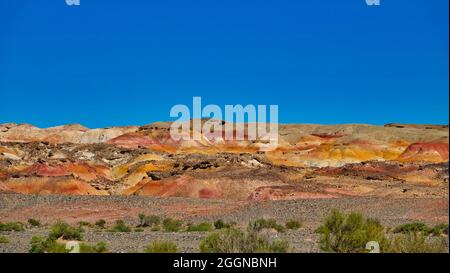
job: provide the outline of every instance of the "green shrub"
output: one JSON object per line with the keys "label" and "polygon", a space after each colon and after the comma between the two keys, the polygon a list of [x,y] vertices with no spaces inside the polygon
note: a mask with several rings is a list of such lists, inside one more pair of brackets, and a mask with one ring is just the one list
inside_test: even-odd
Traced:
{"label": "green shrub", "polygon": [[160,227],[159,226],[155,226],[151,228],[151,231],[160,231]]}
{"label": "green shrub", "polygon": [[29,221],[28,222],[31,226],[36,227],[42,226],[41,225],[40,221],[32,218],[27,220]]}
{"label": "green shrub", "polygon": [[177,246],[175,243],[166,241],[160,241],[158,242],[154,242],[148,245],[144,250],[145,253],[175,253],[179,250],[177,250]]}
{"label": "green shrub", "polygon": [[292,219],[286,222],[285,227],[288,229],[299,229],[301,226],[302,225],[300,221]]}
{"label": "green shrub", "polygon": [[142,226],[144,224],[144,220],[146,216],[143,214],[138,214],[138,216],[140,224],[137,226]]}
{"label": "green shrub", "polygon": [[197,231],[198,232],[204,232],[211,231],[213,230],[213,226],[209,223],[205,222],[194,225],[188,225],[186,231],[191,232]]}
{"label": "green shrub", "polygon": [[424,235],[428,235],[431,231],[431,228],[426,225],[425,223],[419,222],[413,222],[411,223],[404,224],[397,226],[398,227],[394,228],[393,233],[402,233],[404,234],[413,232],[415,233],[420,232],[424,234]]}
{"label": "green shrub", "polygon": [[270,242],[267,238],[260,235],[257,232],[253,231],[244,232],[235,228],[225,228],[214,232],[209,235],[200,242],[199,249],[201,253],[270,253],[268,252],[280,253],[287,252],[289,248],[289,245],[287,241],[276,241]]}
{"label": "green shrub", "polygon": [[68,253],[72,250],[71,249],[67,249],[65,244],[61,244],[56,242],[57,241],[51,241],[53,242],[49,243],[46,251],[48,253]]}
{"label": "green shrub", "polygon": [[62,221],[58,221],[57,223],[53,225],[50,232],[48,236],[50,241],[51,240],[55,240],[59,238],[61,238],[65,240],[82,240],[82,229],[80,228],[75,228],[66,223]]}
{"label": "green shrub", "polygon": [[439,236],[443,234],[445,235],[449,235],[448,234],[449,225],[447,224],[437,224],[431,229],[431,233],[435,236]]}
{"label": "green shrub", "polygon": [[10,242],[10,240],[5,236],[0,236],[0,244],[6,244]]}
{"label": "green shrub", "polygon": [[125,224],[126,223],[122,220],[118,220],[114,223],[116,224],[109,230],[112,232],[131,232],[131,228]]}
{"label": "green shrub", "polygon": [[445,243],[445,239],[433,237],[429,237],[420,232],[408,232],[395,236],[390,242],[385,252],[400,253],[442,253],[448,251]]}
{"label": "green shrub", "polygon": [[[67,248],[65,244],[58,243],[57,241],[46,238],[34,236],[30,241],[31,247],[29,251],[31,253],[68,253],[72,250]],[[103,241],[94,245],[90,245],[85,243],[79,243],[79,253],[103,253],[108,252],[106,245]]]}
{"label": "green shrub", "polygon": [[[32,253],[68,253],[72,250],[66,248],[66,244],[59,243],[54,239],[50,236],[46,238],[43,237],[33,236],[30,243],[31,246],[29,252]],[[108,251],[106,245],[103,241],[94,245],[90,245],[85,243],[79,243],[79,253],[104,253]]]}
{"label": "green shrub", "polygon": [[376,220],[363,218],[361,214],[357,213],[351,213],[347,215],[336,210],[333,210],[329,216],[325,218],[324,223],[315,231],[320,234],[321,234],[320,245],[321,250],[328,252],[347,253],[362,252],[368,252],[365,248],[366,244],[370,241],[375,241],[379,243],[381,250],[383,250],[387,243],[387,239],[384,234],[384,227]]}
{"label": "green shrub", "polygon": [[165,218],[163,222],[163,227],[165,231],[170,232],[176,232],[181,230],[182,226],[182,221],[178,220],[176,220],[169,218]]}
{"label": "green shrub", "polygon": [[0,222],[0,231],[23,231],[25,230],[24,225],[20,222],[10,222],[4,223]]}
{"label": "green shrub", "polygon": [[31,247],[29,251],[31,253],[44,253],[47,247],[46,243],[46,239],[42,237],[38,236],[33,236],[31,239],[30,243]]}
{"label": "green shrub", "polygon": [[95,222],[95,226],[96,226],[103,229],[104,227],[105,229],[106,221],[103,219],[99,219],[99,220]]}
{"label": "green shrub", "polygon": [[266,252],[281,253],[286,253],[289,249],[289,245],[288,241],[284,240],[275,240],[270,244],[269,249],[269,250],[271,250]]}
{"label": "green shrub", "polygon": [[142,232],[145,230],[142,228],[134,228],[134,231],[137,232]]}
{"label": "green shrub", "polygon": [[78,224],[79,227],[81,228],[85,226],[88,227],[92,227],[92,224],[88,222],[84,221],[79,221]]}
{"label": "green shrub", "polygon": [[[73,227],[63,221],[59,221],[53,225],[47,237],[47,238],[36,236],[32,237],[30,244],[30,253],[67,253],[71,251],[71,249],[67,249],[65,244],[58,243],[57,239],[70,240],[74,240],[78,241],[82,240],[81,228],[77,228]],[[106,252],[106,243],[99,243],[92,246],[81,242],[80,247],[80,252],[94,253],[102,252]]]}
{"label": "green shrub", "polygon": [[57,241],[49,237],[45,238],[44,237],[34,236],[32,238],[30,242],[31,247],[29,251],[31,253],[68,253],[70,250],[66,248],[64,244],[60,244],[56,242]]}
{"label": "green shrub", "polygon": [[410,233],[420,233],[426,236],[427,235],[431,234],[435,236],[439,236],[443,234],[448,235],[448,224],[443,224],[445,223],[435,225],[434,227],[431,227],[424,223],[420,222],[414,222],[410,223],[404,224],[398,226],[394,228],[393,233],[401,233],[405,234]]}
{"label": "green shrub", "polygon": [[100,242],[94,245],[91,245],[83,243],[80,244],[80,253],[104,253],[108,252],[107,245],[105,242]]}
{"label": "green shrub", "polygon": [[278,222],[274,219],[266,219],[262,218],[255,221],[251,222],[250,222],[248,226],[249,230],[257,231],[258,232],[262,230],[263,229],[274,229],[279,232],[283,232],[285,231],[285,227],[277,223]]}
{"label": "green shrub", "polygon": [[230,228],[232,227],[237,223],[233,222],[225,223],[222,219],[219,219],[215,221],[214,224],[215,229]]}
{"label": "green shrub", "polygon": [[161,221],[160,217],[155,215],[148,215],[148,216],[141,214],[139,214],[140,224],[137,226],[142,227],[151,227],[159,225]]}

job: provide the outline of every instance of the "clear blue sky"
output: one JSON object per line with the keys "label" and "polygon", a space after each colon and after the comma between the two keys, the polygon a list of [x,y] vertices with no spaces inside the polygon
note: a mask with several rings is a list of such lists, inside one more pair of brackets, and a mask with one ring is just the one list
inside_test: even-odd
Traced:
{"label": "clear blue sky", "polygon": [[193,96],[202,96],[203,104],[278,104],[280,123],[363,123],[382,124],[390,122],[415,123],[449,123],[448,0],[381,0],[381,6],[367,6],[364,0],[289,0],[203,0],[158,0],[81,0],[80,7],[67,6],[64,0],[0,0],[0,122],[30,123],[42,127],[71,123],[80,123],[91,128],[120,125],[138,125],[169,119],[170,108],[177,103],[191,105]]}

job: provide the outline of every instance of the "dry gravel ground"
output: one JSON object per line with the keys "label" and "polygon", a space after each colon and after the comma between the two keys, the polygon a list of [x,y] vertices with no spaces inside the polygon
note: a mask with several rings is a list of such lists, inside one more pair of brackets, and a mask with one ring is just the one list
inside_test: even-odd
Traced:
{"label": "dry gravel ground", "polygon": [[[440,198],[409,198],[397,199],[360,197],[325,199],[311,199],[251,202],[170,197],[170,198],[129,196],[41,196],[10,194],[0,194],[0,221],[21,221],[25,223],[29,218],[39,219],[43,223],[51,224],[59,218],[73,224],[79,221],[94,222],[99,219],[105,219],[110,224],[117,219],[123,219],[130,225],[137,225],[139,213],[150,214],[181,219],[186,222],[213,221],[219,219],[236,222],[243,227],[250,221],[263,217],[276,219],[281,222],[291,219],[301,219],[304,224],[301,229],[284,233],[266,232],[272,239],[287,239],[294,248],[294,252],[318,252],[318,236],[314,232],[323,218],[331,209],[336,208],[346,211],[358,211],[367,216],[377,218],[386,226],[393,227],[399,224],[415,221],[423,221],[431,224],[448,222],[449,210],[448,199]],[[85,240],[93,243],[103,241],[107,243],[110,250],[116,252],[131,252],[142,251],[145,245],[156,240],[167,240],[176,242],[182,252],[197,252],[199,242],[208,233],[196,232],[156,232],[146,228],[144,232],[114,233],[87,228],[84,234]],[[23,232],[0,232],[0,235],[8,236],[10,243],[0,245],[0,252],[28,252],[31,237],[37,235],[44,236],[49,232],[47,227],[28,228]]]}

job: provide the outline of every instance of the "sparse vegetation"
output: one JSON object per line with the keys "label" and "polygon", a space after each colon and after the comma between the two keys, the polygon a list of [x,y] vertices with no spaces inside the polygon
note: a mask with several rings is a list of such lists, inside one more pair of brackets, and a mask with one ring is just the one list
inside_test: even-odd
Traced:
{"label": "sparse vegetation", "polygon": [[219,219],[215,221],[214,224],[215,229],[217,229],[230,228],[232,227],[237,223],[233,222],[225,223],[222,219]]}
{"label": "sparse vegetation", "polygon": [[11,241],[7,238],[9,237],[4,236],[0,236],[0,244],[6,244],[10,242]]}
{"label": "sparse vegetation", "polygon": [[206,222],[202,222],[204,223],[195,224],[197,225],[192,224],[188,225],[186,231],[191,232],[197,231],[198,232],[206,232],[211,231],[213,230],[213,226],[210,223]]}
{"label": "sparse vegetation", "polygon": [[277,253],[284,253],[288,252],[289,248],[289,244],[287,240],[275,240],[269,245],[267,253],[268,252]]}
{"label": "sparse vegetation", "polygon": [[285,227],[288,229],[299,229],[302,225],[300,221],[293,219],[286,221]]}
{"label": "sparse vegetation", "polygon": [[105,228],[106,222],[104,219],[99,219],[99,220],[95,222],[95,226],[96,226],[103,229]]}
{"label": "sparse vegetation", "polygon": [[115,232],[131,232],[131,228],[125,224],[126,223],[122,220],[118,220],[114,223],[116,224],[108,231]]}
{"label": "sparse vegetation", "polygon": [[48,236],[50,240],[55,240],[59,238],[61,238],[65,240],[82,240],[82,229],[73,227],[66,223],[62,221],[59,221],[53,225],[50,232]]}
{"label": "sparse vegetation", "polygon": [[80,246],[80,253],[104,253],[108,252],[107,245],[105,242],[100,242],[94,245],[90,245],[85,243],[81,243]]}
{"label": "sparse vegetation", "polygon": [[142,228],[134,228],[134,231],[137,232],[142,232],[145,230]]}
{"label": "sparse vegetation", "polygon": [[29,252],[32,253],[67,253],[71,250],[70,249],[66,249],[65,245],[57,243],[55,238],[50,237],[50,236],[46,238],[38,236],[33,236],[30,242],[31,246]]}
{"label": "sparse vegetation", "polygon": [[443,234],[448,235],[448,224],[438,224],[433,227],[431,227],[424,223],[420,222],[411,222],[413,223],[409,223],[397,226],[393,231],[395,233],[401,233],[405,234],[410,233],[420,233],[425,236],[431,234],[435,236],[439,236]]}
{"label": "sparse vegetation", "polygon": [[387,243],[387,239],[385,236],[383,227],[376,219],[367,219],[358,213],[345,214],[337,210],[333,210],[329,216],[325,218],[324,223],[315,231],[320,234],[321,234],[320,245],[321,250],[326,252],[349,253],[368,252],[365,248],[367,242],[372,241],[378,242],[382,251],[383,251]]}
{"label": "sparse vegetation", "polygon": [[177,232],[181,230],[183,224],[181,220],[176,220],[169,218],[165,218],[163,222],[163,227],[165,231],[170,232]]}
{"label": "sparse vegetation", "polygon": [[449,227],[449,225],[447,224],[437,224],[432,228],[431,232],[434,236],[438,236],[444,234],[444,235],[448,235]]}
{"label": "sparse vegetation", "polygon": [[[67,253],[71,251],[71,249],[66,249],[66,244],[60,243],[58,239],[69,240],[82,241],[82,230],[80,227],[76,228],[71,226],[65,222],[59,221],[53,225],[47,237],[43,237],[35,236],[31,238],[30,245],[29,253]],[[80,243],[80,253],[100,253],[107,252],[106,243],[101,242],[94,245],[90,245],[85,243]]]}
{"label": "sparse vegetation", "polygon": [[32,218],[27,220],[29,221],[28,222],[31,226],[36,227],[42,226],[41,225],[40,221]]}
{"label": "sparse vegetation", "polygon": [[30,245],[31,246],[29,252],[32,253],[44,253],[47,247],[46,243],[46,239],[42,237],[38,236],[34,236],[31,238]]}
{"label": "sparse vegetation", "polygon": [[140,223],[138,226],[143,226],[144,222],[145,216],[144,214],[138,214],[138,216]]}
{"label": "sparse vegetation", "polygon": [[157,241],[159,242],[154,242],[148,245],[144,250],[145,253],[174,253],[178,252],[177,246],[175,243],[166,241]]}
{"label": "sparse vegetation", "polygon": [[[31,246],[29,252],[32,253],[67,253],[71,251],[71,249],[66,248],[66,245],[58,242],[50,236],[46,238],[43,237],[33,236],[30,243]],[[79,253],[103,253],[108,252],[106,244],[107,243],[101,242],[94,245],[84,243],[80,243],[79,248]]]}
{"label": "sparse vegetation", "polygon": [[414,233],[419,233],[419,232],[425,235],[427,235],[429,234],[431,230],[425,223],[419,222],[413,222],[411,223],[403,224],[394,228],[393,233],[402,233],[404,234],[413,232]]}
{"label": "sparse vegetation", "polygon": [[24,231],[25,229],[23,223],[19,222],[8,222],[4,223],[0,222],[0,231]]}
{"label": "sparse vegetation", "polygon": [[323,251],[330,252],[350,253],[351,252],[366,252],[365,246],[368,241],[375,241],[379,243],[381,252],[406,253],[438,253],[447,251],[445,239],[431,236],[428,235],[438,236],[448,231],[448,225],[444,224],[437,225],[432,228],[421,222],[416,222],[400,225],[393,229],[391,236],[388,236],[383,227],[377,220],[364,218],[358,213],[345,214],[334,209],[329,216],[325,219],[325,223],[315,231],[322,235],[320,242],[320,246]]}
{"label": "sparse vegetation", "polygon": [[79,220],[78,225],[80,228],[85,227],[92,227],[92,224],[88,222],[84,221],[80,221]]}
{"label": "sparse vegetation", "polygon": [[202,240],[199,246],[200,253],[270,253],[268,252],[280,253],[287,252],[289,248],[289,245],[287,241],[276,241],[270,242],[266,237],[262,236],[256,231],[250,231],[244,232],[239,229],[233,228],[224,228],[226,229],[221,229],[212,233]]}
{"label": "sparse vegetation", "polygon": [[139,223],[138,227],[151,227],[159,225],[161,221],[160,217],[155,215],[149,215],[139,214],[140,225]]}
{"label": "sparse vegetation", "polygon": [[448,252],[445,244],[445,240],[442,238],[431,237],[427,236],[420,232],[407,232],[409,233],[400,234],[393,237],[390,242],[385,252],[402,253],[439,253]]}
{"label": "sparse vegetation", "polygon": [[151,228],[151,231],[160,231],[160,227],[159,226],[155,226]]}
{"label": "sparse vegetation", "polygon": [[262,218],[255,221],[251,222],[250,222],[248,226],[249,230],[257,231],[258,232],[262,230],[263,229],[274,229],[279,232],[283,232],[285,231],[285,227],[277,223],[278,222],[274,219],[266,219]]}

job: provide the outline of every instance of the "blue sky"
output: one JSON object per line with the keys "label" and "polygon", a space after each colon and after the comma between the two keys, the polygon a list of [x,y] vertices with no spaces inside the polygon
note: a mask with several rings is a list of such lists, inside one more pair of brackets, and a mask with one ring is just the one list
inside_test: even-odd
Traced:
{"label": "blue sky", "polygon": [[361,123],[382,124],[391,122],[414,123],[448,123],[449,98],[448,61],[448,0],[381,0],[381,6],[367,6],[364,0],[311,0],[307,1],[219,0],[162,0],[158,1],[132,0],[81,0],[81,6],[67,6],[64,0],[0,0],[0,122],[30,123],[42,127],[78,122],[91,128],[122,125],[139,125],[168,120],[170,108],[176,104],[192,105],[192,96],[201,96],[203,104],[278,104],[280,123]]}

